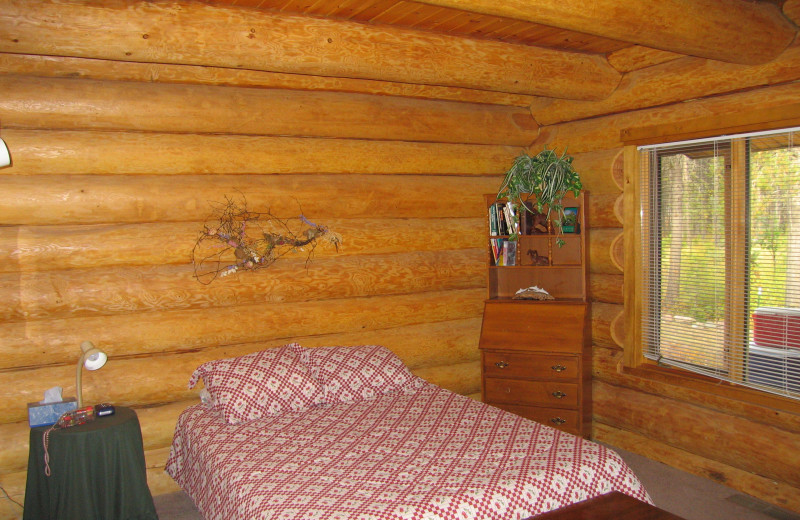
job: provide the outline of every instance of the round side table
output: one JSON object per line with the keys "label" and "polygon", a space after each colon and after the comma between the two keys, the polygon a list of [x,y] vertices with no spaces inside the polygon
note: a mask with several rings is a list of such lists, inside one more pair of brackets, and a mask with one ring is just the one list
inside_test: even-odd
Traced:
{"label": "round side table", "polygon": [[27,478],[23,520],[71,519],[90,520],[134,519],[147,520],[158,518],[146,478],[146,471],[140,425],[137,416],[133,409],[117,406],[114,415],[98,418],[83,425],[53,430],[49,436],[49,462],[51,476],[45,474],[43,435],[50,427],[31,428]]}

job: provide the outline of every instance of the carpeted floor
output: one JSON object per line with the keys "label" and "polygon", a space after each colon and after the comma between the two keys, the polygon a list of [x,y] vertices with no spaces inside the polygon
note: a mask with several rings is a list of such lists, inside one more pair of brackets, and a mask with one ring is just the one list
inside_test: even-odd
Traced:
{"label": "carpeted floor", "polygon": [[[683,472],[666,465],[626,451],[615,449],[621,455],[643,482],[655,504],[661,508],[689,520],[800,520],[800,514],[789,512],[762,502],[712,481]],[[201,516],[188,496],[181,492],[154,497],[160,520],[203,520]]]}

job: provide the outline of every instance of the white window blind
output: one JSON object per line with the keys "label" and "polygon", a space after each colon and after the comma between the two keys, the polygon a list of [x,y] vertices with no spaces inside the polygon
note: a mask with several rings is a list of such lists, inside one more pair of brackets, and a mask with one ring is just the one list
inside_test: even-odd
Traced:
{"label": "white window blind", "polygon": [[785,396],[800,398],[800,147],[800,128],[640,147],[642,170],[641,217],[643,281],[642,336],[644,356],[654,361]]}

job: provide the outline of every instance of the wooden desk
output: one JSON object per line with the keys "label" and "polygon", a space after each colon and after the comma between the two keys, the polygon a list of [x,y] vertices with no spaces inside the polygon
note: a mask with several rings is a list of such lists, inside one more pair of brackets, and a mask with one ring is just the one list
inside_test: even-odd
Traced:
{"label": "wooden desk", "polygon": [[[536,520],[685,520],[680,517],[668,512],[619,492],[613,492],[536,516]],[[532,517],[525,520],[534,520]]]}

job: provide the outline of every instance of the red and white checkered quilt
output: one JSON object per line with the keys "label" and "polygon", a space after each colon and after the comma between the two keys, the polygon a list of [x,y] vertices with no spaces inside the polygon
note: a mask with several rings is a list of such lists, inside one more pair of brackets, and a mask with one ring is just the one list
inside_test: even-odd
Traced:
{"label": "red and white checkered quilt", "polygon": [[290,412],[234,425],[227,424],[219,413],[200,405],[188,408],[179,418],[166,470],[192,498],[205,518],[225,520],[278,519],[367,520],[520,519],[615,490],[649,502],[649,498],[640,482],[616,453],[599,445],[456,394],[427,383],[422,388],[363,401],[316,407],[302,412]]}

